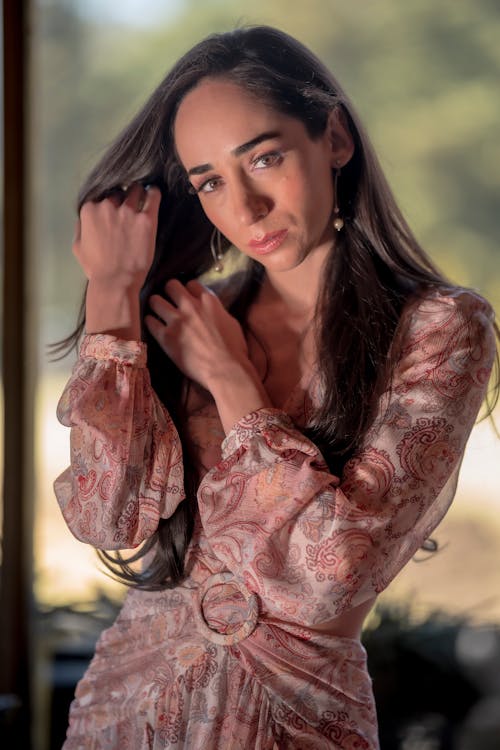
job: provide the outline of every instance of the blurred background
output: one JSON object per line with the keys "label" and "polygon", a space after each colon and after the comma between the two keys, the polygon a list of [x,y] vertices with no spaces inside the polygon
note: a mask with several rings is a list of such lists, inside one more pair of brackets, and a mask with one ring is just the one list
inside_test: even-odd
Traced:
{"label": "blurred background", "polygon": [[[104,149],[184,51],[206,34],[249,23],[266,23],[280,27],[310,46],[329,66],[349,93],[371,136],[401,206],[422,245],[454,281],[480,290],[500,311],[499,191],[500,157],[500,4],[494,0],[340,0],[254,0],[251,4],[237,0],[31,0],[25,30],[28,56],[26,189],[27,261],[24,272],[29,310],[30,386],[27,401],[33,413],[33,444],[25,467],[30,495],[22,501],[32,505],[33,557],[31,628],[31,738],[25,742],[35,750],[58,750],[64,735],[68,702],[102,628],[114,615],[125,592],[101,571],[95,552],[76,541],[64,525],[52,491],[52,482],[68,463],[69,435],[54,419],[57,402],[73,361],[50,362],[46,346],[72,331],[83,291],[83,278],[70,252],[78,186]],[[475,427],[463,466],[457,499],[436,534],[439,552],[410,563],[381,600],[365,631],[381,723],[382,750],[488,750],[500,747],[500,498],[498,488],[500,442],[489,419]],[[16,712],[4,710],[3,731]]]}

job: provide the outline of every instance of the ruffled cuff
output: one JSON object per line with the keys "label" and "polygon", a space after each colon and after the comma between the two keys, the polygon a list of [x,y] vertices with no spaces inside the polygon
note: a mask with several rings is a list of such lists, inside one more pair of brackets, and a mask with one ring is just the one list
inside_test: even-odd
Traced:
{"label": "ruffled cuff", "polygon": [[106,334],[86,334],[83,338],[80,347],[80,357],[101,360],[114,361],[120,364],[133,366],[138,368],[142,368],[146,366],[147,356],[147,348],[145,343],[141,341],[120,339],[114,336]]}
{"label": "ruffled cuff", "polygon": [[263,407],[249,413],[240,419],[228,434],[221,445],[222,460],[226,460],[229,456],[246,447],[255,439],[262,439],[271,450],[281,453],[285,450],[299,450],[307,455],[316,456],[319,452],[315,445],[298,431],[289,415],[280,409],[269,407]]}

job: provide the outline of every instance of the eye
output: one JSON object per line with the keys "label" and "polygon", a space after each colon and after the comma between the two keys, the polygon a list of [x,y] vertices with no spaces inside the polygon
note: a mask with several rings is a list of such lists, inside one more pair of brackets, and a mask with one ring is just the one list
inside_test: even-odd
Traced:
{"label": "eye", "polygon": [[210,193],[215,191],[219,186],[221,182],[221,178],[210,178],[204,182],[200,185],[198,187],[192,186],[192,191],[194,194],[205,193]]}
{"label": "eye", "polygon": [[278,164],[282,161],[282,156],[281,152],[273,151],[262,155],[254,159],[252,163],[253,167],[257,169],[265,169],[274,166]]}

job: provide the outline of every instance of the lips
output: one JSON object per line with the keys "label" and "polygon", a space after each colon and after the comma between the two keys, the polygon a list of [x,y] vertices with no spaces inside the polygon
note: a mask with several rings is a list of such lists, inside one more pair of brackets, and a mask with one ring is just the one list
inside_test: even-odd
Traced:
{"label": "lips", "polygon": [[288,229],[283,229],[278,231],[269,233],[260,238],[252,239],[249,244],[253,251],[259,254],[265,254],[274,250],[282,244],[288,233]]}

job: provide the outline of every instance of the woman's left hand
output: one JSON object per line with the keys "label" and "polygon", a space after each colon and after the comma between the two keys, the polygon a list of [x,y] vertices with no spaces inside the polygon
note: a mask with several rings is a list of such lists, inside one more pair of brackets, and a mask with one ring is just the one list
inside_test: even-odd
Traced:
{"label": "woman's left hand", "polygon": [[212,291],[195,280],[188,282],[185,286],[177,280],[169,280],[164,288],[169,300],[159,295],[153,295],[150,299],[150,307],[157,317],[150,315],[146,316],[145,321],[148,329],[162,348],[184,374],[211,391],[218,379],[226,376],[228,371],[235,365],[246,367],[249,363],[247,344],[240,325],[236,319],[227,312],[218,298]]}
{"label": "woman's left hand", "polygon": [[241,326],[236,319],[227,312],[218,298],[214,293],[195,280],[188,282],[185,286],[177,280],[170,280],[164,288],[170,300],[154,294],[150,299],[150,307],[157,317],[148,314],[145,319],[147,328],[165,352],[187,377],[199,383],[212,394],[224,429],[227,433],[245,415],[259,408],[273,406],[249,357],[247,345]]}

